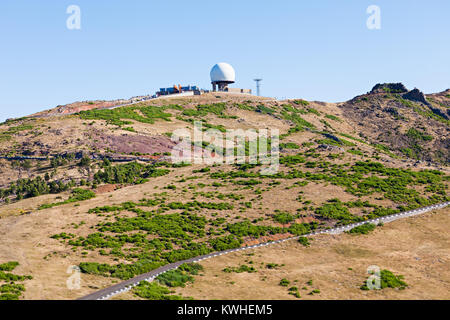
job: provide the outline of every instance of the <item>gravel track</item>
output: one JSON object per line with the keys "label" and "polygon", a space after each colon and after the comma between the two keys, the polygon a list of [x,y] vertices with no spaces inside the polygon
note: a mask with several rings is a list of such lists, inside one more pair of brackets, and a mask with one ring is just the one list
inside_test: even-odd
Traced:
{"label": "gravel track", "polygon": [[[79,300],[106,300],[116,295],[130,290],[142,281],[152,281],[158,276],[168,271],[177,269],[181,264],[188,263],[198,262],[203,260],[230,253],[240,251],[252,249],[284,242],[299,239],[299,236],[289,238],[250,246],[238,248],[196,257],[163,266],[150,272],[143,274],[110,287],[98,291],[78,299]],[[371,223],[377,224],[380,223],[387,223],[404,218],[419,215],[431,211],[444,208],[450,205],[450,201],[444,203],[438,204],[413,210],[379,218],[326,230],[319,231],[304,235],[304,237],[309,237],[321,234],[339,234],[350,230],[358,226]]]}

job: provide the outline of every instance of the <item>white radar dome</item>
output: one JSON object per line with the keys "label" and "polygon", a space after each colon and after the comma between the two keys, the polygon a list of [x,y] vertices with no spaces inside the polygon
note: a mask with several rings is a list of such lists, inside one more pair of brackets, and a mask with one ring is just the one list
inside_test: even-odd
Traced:
{"label": "white radar dome", "polygon": [[212,69],[210,73],[211,78],[211,82],[227,82],[234,83],[235,81],[235,71],[231,65],[227,63],[217,63]]}

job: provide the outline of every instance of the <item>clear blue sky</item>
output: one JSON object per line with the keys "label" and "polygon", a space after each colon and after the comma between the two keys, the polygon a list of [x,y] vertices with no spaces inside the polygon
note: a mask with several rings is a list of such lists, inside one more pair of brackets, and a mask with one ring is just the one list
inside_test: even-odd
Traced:
{"label": "clear blue sky", "polygon": [[[82,100],[126,98],[155,92],[158,88],[180,83],[210,88],[209,69],[217,62],[228,62],[236,68],[238,87],[255,89],[254,77],[263,77],[262,95],[280,98],[304,98],[310,100],[343,101],[370,90],[376,82],[402,82],[409,88],[417,87],[427,93],[441,91],[450,87],[450,0],[417,1],[413,0],[318,0],[314,1],[282,0],[275,1],[243,0],[216,1],[212,0],[161,1],[153,0],[0,0],[0,122],[10,117],[22,116],[58,105]],[[366,27],[367,7],[374,4],[381,8],[381,30],[370,30]],[[81,8],[81,30],[67,30],[67,7],[74,4]]]}

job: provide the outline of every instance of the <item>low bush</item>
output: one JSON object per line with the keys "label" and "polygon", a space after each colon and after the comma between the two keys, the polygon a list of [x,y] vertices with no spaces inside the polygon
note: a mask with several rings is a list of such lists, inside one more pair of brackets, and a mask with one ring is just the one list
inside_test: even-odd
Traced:
{"label": "low bush", "polygon": [[51,208],[53,207],[75,202],[87,200],[91,199],[96,197],[96,195],[93,191],[79,188],[72,189],[72,193],[70,197],[66,200],[61,202],[49,204],[44,204],[42,205],[38,208],[39,210]]}
{"label": "low bush", "polygon": [[11,261],[6,263],[0,264],[0,271],[12,271],[20,264],[16,261]]}
{"label": "low bush", "polygon": [[299,243],[306,247],[309,247],[310,245],[309,239],[305,237],[300,237],[298,240]]}
{"label": "low bush", "polygon": [[20,264],[16,261],[11,261],[4,263],[0,264],[0,281],[8,282],[4,284],[0,284],[0,300],[19,300],[19,299],[25,290],[25,286],[22,284],[16,284],[15,282],[19,281],[23,281],[32,279],[32,277],[27,275],[18,275],[10,273],[12,271]]}
{"label": "low bush", "polygon": [[202,266],[198,264],[193,263],[191,264],[182,264],[179,268],[175,270],[171,270],[160,275],[156,278],[160,284],[163,284],[169,287],[185,287],[186,283],[195,281],[192,275],[197,275],[199,271],[203,270]]}
{"label": "low bush", "polygon": [[273,216],[273,220],[276,222],[283,224],[285,224],[289,223],[293,221],[295,217],[292,215],[286,212],[282,212],[278,213]]}
{"label": "low bush", "polygon": [[133,293],[137,296],[145,299],[152,300],[183,300],[183,297],[177,295],[173,295],[173,291],[170,290],[166,287],[161,286],[156,282],[151,282],[143,281],[133,288]]}
{"label": "low bush", "polygon": [[225,267],[227,268],[223,269],[223,272],[230,273],[245,273],[243,272],[250,273],[254,273],[258,271],[254,268],[255,267],[244,265],[242,265],[238,267]]}
{"label": "low bush", "polygon": [[[393,288],[397,288],[400,290],[404,290],[409,285],[404,281],[404,277],[401,275],[396,276],[396,275],[391,272],[391,271],[385,269],[380,271],[380,288],[378,289]],[[361,285],[361,290],[369,290],[369,287],[367,286],[367,282],[366,280],[362,286]]]}
{"label": "low bush", "polygon": [[315,213],[325,218],[338,220],[344,224],[350,224],[350,223],[362,221],[361,217],[351,214],[347,207],[344,206],[342,202],[338,201],[337,202],[327,203],[318,208],[316,208]]}
{"label": "low bush", "polygon": [[242,239],[233,235],[227,235],[229,236],[225,236],[209,240],[209,243],[214,250],[217,251],[223,251],[231,249],[239,248],[242,244],[243,243]]}
{"label": "low bush", "polygon": [[146,182],[149,178],[162,176],[168,174],[170,171],[167,169],[162,169],[155,165],[147,165],[136,162],[132,162],[130,163],[113,166],[111,165],[105,166],[103,170],[98,171],[94,176],[94,180],[97,184],[101,183],[118,184],[126,183],[131,184],[141,184]]}
{"label": "low bush", "polygon": [[282,286],[287,287],[290,283],[290,281],[284,278],[282,280],[281,278],[279,285]]}
{"label": "low bush", "polygon": [[375,224],[367,223],[368,224],[364,224],[351,229],[348,233],[353,234],[367,234],[374,230],[375,230],[376,226]]}

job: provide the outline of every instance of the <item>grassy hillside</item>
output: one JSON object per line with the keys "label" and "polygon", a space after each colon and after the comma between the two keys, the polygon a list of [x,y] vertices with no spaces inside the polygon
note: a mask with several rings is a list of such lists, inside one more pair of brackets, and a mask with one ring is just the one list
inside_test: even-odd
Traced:
{"label": "grassy hillside", "polygon": [[[448,200],[449,181],[447,136],[438,133],[448,130],[448,121],[425,113],[425,105],[404,106],[409,113],[400,108],[398,93],[382,92],[359,97],[341,105],[297,100],[282,101],[220,93],[173,100],[156,100],[114,109],[90,109],[66,116],[16,119],[0,124],[0,153],[3,157],[0,178],[0,219],[0,261],[19,261],[33,278],[27,282],[26,298],[71,298],[154,269],[162,265],[207,253],[352,223]],[[169,138],[174,130],[183,128],[192,129],[194,121],[201,121],[204,130],[257,129],[275,128],[280,131],[280,169],[274,176],[260,174],[267,164],[223,164],[207,165],[170,163],[170,154],[175,143]],[[71,265],[80,266],[84,281],[79,291],[70,291],[65,286],[66,268]],[[382,110],[393,119],[379,118],[376,114],[384,105],[401,110],[396,118]],[[431,97],[431,105],[448,103],[444,94]],[[142,287],[142,296],[151,296],[154,289],[164,295],[164,289]],[[193,142],[193,150],[199,152],[212,146]],[[405,142],[418,156],[405,152]],[[399,132],[389,134],[393,122]],[[422,156],[430,162],[418,162]]]}

